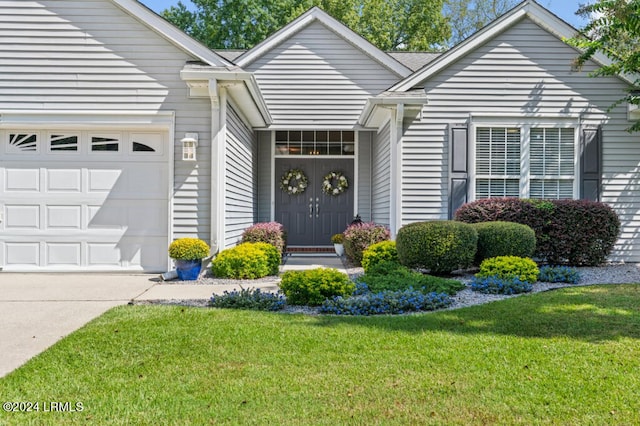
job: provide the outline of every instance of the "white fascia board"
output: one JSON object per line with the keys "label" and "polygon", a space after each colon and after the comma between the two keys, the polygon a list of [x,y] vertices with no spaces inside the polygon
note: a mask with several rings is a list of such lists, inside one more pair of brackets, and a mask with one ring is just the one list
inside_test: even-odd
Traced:
{"label": "white fascia board", "polygon": [[169,128],[173,125],[175,117],[175,111],[141,111],[137,110],[127,111],[123,110],[111,111],[98,110],[58,111],[11,110],[0,111],[0,128],[25,127],[43,129],[59,129],[66,128],[83,129],[115,127],[131,129],[136,128],[160,128],[164,129]]}
{"label": "white fascia board", "polygon": [[421,97],[411,96],[413,97],[403,96],[395,96],[391,97],[384,97],[368,98],[361,114],[357,121],[360,126],[365,127],[379,127],[385,123],[388,119],[387,114],[383,111],[396,108],[401,104],[406,111],[417,109],[428,103],[427,96]]}
{"label": "white fascia board", "polygon": [[[522,19],[529,18],[538,25],[561,40],[574,37],[579,31],[548,10],[532,0],[526,0],[490,24],[440,56],[420,70],[417,71],[412,75],[388,89],[389,91],[404,92],[422,84],[431,77],[455,62],[514,25]],[[602,54],[595,54],[592,60],[601,65],[606,65],[612,62]],[[633,84],[633,79],[628,76],[622,75],[620,76],[625,82]],[[576,49],[576,56],[580,51]]]}
{"label": "white fascia board", "polygon": [[214,66],[232,66],[232,63],[226,60],[201,43],[197,41],[151,10],[142,4],[135,0],[110,0],[117,6],[149,28],[170,42],[191,55],[208,64]]}
{"label": "white fascia board", "polygon": [[330,30],[355,47],[400,77],[404,78],[411,74],[411,70],[403,65],[395,59],[375,46],[321,9],[317,7],[313,7],[286,26],[236,59],[236,64],[241,67],[245,67],[300,31],[315,21],[322,23]]}
{"label": "white fascia board", "polygon": [[210,97],[209,83],[214,81],[227,87],[231,95],[250,122],[251,126],[256,127],[267,127],[272,123],[272,119],[265,101],[261,94],[260,89],[253,73],[240,70],[239,68],[230,70],[229,69],[193,68],[194,69],[186,68],[180,72],[181,79],[187,83],[191,90],[192,97]]}

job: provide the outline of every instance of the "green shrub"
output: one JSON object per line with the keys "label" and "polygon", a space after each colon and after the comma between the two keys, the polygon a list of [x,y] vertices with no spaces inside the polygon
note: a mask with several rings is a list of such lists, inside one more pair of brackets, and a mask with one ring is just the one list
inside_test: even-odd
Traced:
{"label": "green shrub", "polygon": [[276,247],[271,244],[262,242],[253,243],[254,247],[263,250],[267,257],[267,261],[269,269],[269,275],[277,275],[279,272],[279,267],[281,263],[281,257],[279,252]]}
{"label": "green shrub", "polygon": [[268,275],[273,272],[273,265],[270,263],[269,256],[265,251],[264,246],[259,245],[259,243],[244,243],[234,247],[220,252],[212,262],[212,271],[215,276],[224,278],[245,279],[257,279]]}
{"label": "green shrub", "polygon": [[611,207],[603,203],[585,200],[543,200],[508,198],[491,198],[476,201],[464,205],[456,211],[455,220],[471,223],[494,221],[504,221],[520,223],[530,226],[534,230],[536,237],[535,257],[551,264],[563,264],[575,266],[596,266],[604,263],[616,243],[620,229],[620,220]]}
{"label": "green shrub", "polygon": [[386,261],[399,262],[398,259],[395,241],[384,241],[370,245],[363,253],[362,264],[365,274],[373,266],[381,262]]}
{"label": "green shrub", "polygon": [[404,226],[399,230],[396,240],[396,245],[399,261],[407,267],[428,269],[433,274],[447,274],[458,269],[470,267],[473,263],[477,248],[478,235],[473,226],[461,222],[451,221],[431,221],[429,222],[417,222]]}
{"label": "green shrub", "polygon": [[369,246],[379,242],[389,240],[390,236],[389,229],[381,225],[377,225],[371,222],[365,223],[356,223],[349,226],[344,233],[344,242],[345,254],[350,261],[357,265],[361,265],[363,253]]}
{"label": "green shrub", "polygon": [[200,260],[210,255],[210,248],[205,241],[197,238],[186,238],[180,238],[173,241],[170,245],[168,251],[169,255],[172,259],[183,260]]}
{"label": "green shrub", "polygon": [[354,283],[350,281],[347,275],[332,268],[319,268],[315,269],[302,271],[288,271],[283,274],[280,287],[287,299],[287,303],[293,305],[302,305],[317,306],[322,304],[325,299],[337,296],[348,296],[352,294],[355,288]]}
{"label": "green shrub", "polygon": [[273,245],[278,251],[281,256],[284,252],[286,245],[286,234],[283,225],[277,222],[261,222],[263,223],[258,223],[246,229],[241,236],[241,243],[252,242],[264,242]]}
{"label": "green shrub", "polygon": [[383,261],[370,267],[369,271],[364,275],[358,278],[358,284],[364,284],[366,288],[358,287],[358,293],[368,292],[377,293],[383,291],[399,291],[411,288],[424,293],[445,293],[449,295],[453,295],[466,287],[460,281],[433,276],[410,270],[406,267],[394,261]]}
{"label": "green shrub", "polygon": [[479,278],[485,278],[494,276],[503,280],[518,279],[519,281],[533,283],[538,282],[539,270],[537,265],[532,259],[513,256],[499,256],[492,258],[486,259],[481,263],[479,272],[475,276]]}
{"label": "green shrub", "polygon": [[478,239],[476,259],[476,264],[480,263],[485,259],[500,256],[532,257],[535,251],[536,239],[535,233],[531,227],[522,224],[511,222],[496,221],[494,222],[484,222],[473,224],[478,234]]}

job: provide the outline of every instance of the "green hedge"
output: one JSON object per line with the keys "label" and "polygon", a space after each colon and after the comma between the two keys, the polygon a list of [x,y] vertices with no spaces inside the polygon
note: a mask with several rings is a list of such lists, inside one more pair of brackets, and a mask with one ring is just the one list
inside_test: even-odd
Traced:
{"label": "green hedge", "polygon": [[575,266],[595,266],[605,263],[617,240],[620,230],[620,220],[611,207],[604,203],[584,200],[541,200],[510,198],[491,198],[476,201],[464,205],[455,213],[456,220],[468,223],[499,221],[514,222],[530,226],[534,230],[536,237],[535,257],[550,264],[565,264]]}
{"label": "green hedge", "polygon": [[530,226],[512,222],[494,221],[496,222],[482,222],[473,225],[478,234],[478,244],[476,258],[476,264],[480,264],[485,259],[500,256],[508,256],[531,257],[534,255],[536,244],[536,238],[534,230]]}
{"label": "green hedge", "polygon": [[429,270],[433,274],[447,274],[458,269],[470,267],[473,263],[477,248],[478,235],[473,226],[461,222],[451,221],[432,221],[428,222],[417,222],[404,226],[399,230],[396,240],[396,246],[400,263],[410,268],[421,268]]}

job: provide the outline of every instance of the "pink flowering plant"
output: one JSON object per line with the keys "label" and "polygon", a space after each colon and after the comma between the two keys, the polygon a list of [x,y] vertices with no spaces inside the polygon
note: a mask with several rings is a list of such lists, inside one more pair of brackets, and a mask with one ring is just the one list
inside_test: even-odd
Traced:
{"label": "pink flowering plant", "polygon": [[283,253],[286,246],[286,234],[283,225],[277,222],[261,222],[247,228],[243,233],[241,239],[241,243],[250,242],[264,242],[273,245],[277,249],[281,256]]}
{"label": "pink flowering plant", "polygon": [[362,261],[363,253],[370,245],[390,239],[390,230],[385,226],[376,224],[372,222],[351,224],[344,232],[344,242],[345,252],[349,260],[359,266]]}

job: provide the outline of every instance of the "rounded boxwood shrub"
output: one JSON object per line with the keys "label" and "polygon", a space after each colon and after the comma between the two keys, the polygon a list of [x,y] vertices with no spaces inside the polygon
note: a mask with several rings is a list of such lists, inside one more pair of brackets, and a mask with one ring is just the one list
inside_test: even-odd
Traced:
{"label": "rounded boxwood shrub", "polygon": [[350,296],[355,289],[355,284],[349,280],[347,275],[333,268],[319,268],[315,269],[300,271],[288,271],[284,273],[280,284],[280,288],[287,298],[287,303],[293,305],[301,305],[318,306],[322,304],[324,300],[336,296]]}
{"label": "rounded boxwood shrub", "polygon": [[500,256],[507,256],[530,257],[534,255],[536,244],[536,238],[534,230],[530,227],[526,225],[512,222],[497,221],[493,222],[484,222],[473,224],[478,234],[478,239],[476,259],[477,264],[481,263],[484,259]]}
{"label": "rounded boxwood shrub", "polygon": [[362,265],[366,274],[370,269],[372,267],[384,261],[398,262],[397,250],[395,241],[384,241],[370,245],[363,253]]}
{"label": "rounded boxwood shrub", "polygon": [[273,245],[278,251],[281,257],[286,247],[286,234],[283,225],[277,222],[262,222],[251,226],[244,231],[241,237],[241,243],[252,242],[264,242]]}
{"label": "rounded boxwood shrub", "polygon": [[257,279],[268,275],[273,272],[273,265],[270,265],[269,255],[265,251],[264,247],[257,243],[244,243],[234,247],[220,252],[212,262],[212,272],[217,277],[239,279]]}
{"label": "rounded boxwood shrub", "polygon": [[433,274],[447,274],[458,269],[470,267],[473,263],[477,248],[478,234],[472,225],[455,221],[430,221],[413,223],[400,228],[396,240],[396,246],[400,263],[411,268],[422,268],[427,269]]}
{"label": "rounded boxwood shrub", "polygon": [[503,280],[518,279],[519,281],[533,283],[538,282],[539,270],[537,265],[532,259],[513,256],[500,256],[492,258],[486,259],[480,264],[480,270],[475,276],[479,278],[496,277]]}
{"label": "rounded boxwood shrub", "polygon": [[351,224],[344,232],[344,240],[343,244],[345,249],[345,254],[350,261],[357,265],[361,265],[363,253],[368,247],[376,243],[390,239],[390,232],[388,228],[382,225],[378,225],[372,222],[363,222]]}

